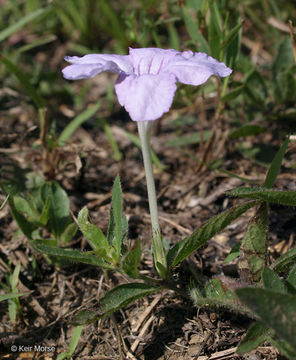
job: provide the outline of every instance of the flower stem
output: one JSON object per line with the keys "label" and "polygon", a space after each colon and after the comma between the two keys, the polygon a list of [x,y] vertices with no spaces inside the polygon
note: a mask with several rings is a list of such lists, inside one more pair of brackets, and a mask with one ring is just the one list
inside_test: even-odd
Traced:
{"label": "flower stem", "polygon": [[149,206],[150,214],[151,218],[152,232],[152,246],[155,266],[158,272],[161,277],[166,278],[167,276],[167,266],[165,252],[162,241],[160,228],[158,218],[157,201],[153,173],[151,156],[150,135],[150,129],[153,124],[153,121],[137,121],[139,135],[141,142],[144,165],[146,178]]}

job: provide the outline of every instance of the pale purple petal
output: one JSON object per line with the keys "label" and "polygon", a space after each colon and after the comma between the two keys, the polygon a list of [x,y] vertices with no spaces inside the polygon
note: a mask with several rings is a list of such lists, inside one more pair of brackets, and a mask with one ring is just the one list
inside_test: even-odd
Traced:
{"label": "pale purple petal", "polygon": [[98,54],[90,54],[82,57],[76,57],[78,56],[70,57],[65,57],[65,60],[72,64],[62,70],[64,77],[70,80],[75,80],[93,77],[101,72],[106,71],[113,72],[119,74],[122,72],[128,73],[128,74],[133,72],[133,67],[129,60],[129,55]]}
{"label": "pale purple petal", "polygon": [[175,55],[178,54],[178,51],[171,49],[167,50],[156,48],[143,48],[135,49],[129,48],[129,54],[131,63],[132,62],[134,69],[134,75],[155,74],[159,74],[162,70]]}
{"label": "pale purple petal", "polygon": [[119,102],[129,113],[132,120],[137,121],[144,121],[155,120],[159,118],[170,109],[176,89],[176,79],[174,75],[167,73],[162,73],[158,75],[148,75],[148,74],[140,76],[132,75],[120,75],[115,85],[116,92]]}
{"label": "pale purple petal", "polygon": [[191,51],[185,51],[187,52],[178,53],[163,69],[163,71],[169,72],[175,75],[178,81],[185,84],[195,85],[199,85],[207,81],[207,80],[211,75],[215,75],[219,77],[223,77],[227,76],[231,74],[232,70],[222,63],[211,57],[205,53],[194,53]]}

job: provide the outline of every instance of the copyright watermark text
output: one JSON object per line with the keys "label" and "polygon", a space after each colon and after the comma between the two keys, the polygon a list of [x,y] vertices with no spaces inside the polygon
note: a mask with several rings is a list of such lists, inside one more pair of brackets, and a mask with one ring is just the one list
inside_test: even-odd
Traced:
{"label": "copyright watermark text", "polygon": [[15,353],[16,352],[55,352],[55,346],[51,346],[35,345],[12,345],[10,349],[11,349],[11,351]]}

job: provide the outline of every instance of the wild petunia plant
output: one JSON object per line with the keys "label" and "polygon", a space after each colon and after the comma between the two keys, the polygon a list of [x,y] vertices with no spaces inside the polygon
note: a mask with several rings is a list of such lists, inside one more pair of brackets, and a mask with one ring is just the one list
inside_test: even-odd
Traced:
{"label": "wild petunia plant", "polygon": [[[85,324],[107,316],[139,298],[166,289],[171,289],[185,297],[190,297],[196,306],[224,307],[244,314],[256,321],[238,348],[240,353],[252,350],[266,340],[276,345],[281,352],[294,360],[296,350],[292,339],[295,338],[295,319],[290,315],[295,312],[295,273],[296,253],[295,248],[289,251],[268,268],[268,211],[270,203],[292,206],[296,206],[296,192],[273,189],[290,138],[287,138],[271,163],[262,187],[241,187],[228,192],[229,196],[242,198],[247,200],[209,219],[190,235],[178,242],[166,252],[163,245],[158,220],[156,195],[151,162],[151,152],[149,136],[153,121],[169,110],[176,88],[175,82],[179,81],[187,84],[198,85],[206,81],[211,75],[226,76],[232,72],[229,68],[205,54],[156,49],[130,49],[130,55],[87,55],[81,58],[76,57],[65,58],[73,64],[63,70],[64,76],[72,80],[92,77],[103,71],[111,71],[119,74],[115,86],[119,101],[130,114],[132,120],[137,122],[141,142],[145,168],[152,227],[152,247],[155,266],[161,279],[144,275],[138,270],[141,258],[141,247],[139,238],[134,244],[129,244],[127,237],[127,222],[122,210],[121,186],[118,176],[114,182],[108,230],[106,235],[98,228],[90,222],[87,209],[82,209],[78,216],[79,227],[93,250],[85,252],[74,249],[65,249],[39,244],[37,248],[48,255],[65,260],[76,261],[101,267],[107,271],[117,271],[125,274],[134,281],[116,286],[106,293],[100,300],[100,313],[81,312],[76,319],[77,324]],[[183,261],[236,219],[253,207],[257,208],[255,214],[251,217],[248,228],[236,255],[239,273],[245,284],[256,286],[242,289],[242,282],[224,277],[212,278],[205,285],[189,268],[190,276],[185,292],[177,278],[171,276],[172,271]],[[287,278],[283,286],[277,277],[281,272]],[[286,309],[284,318],[278,313],[278,309]],[[259,286],[262,280],[264,288]]]}
{"label": "wild petunia plant", "polygon": [[176,82],[197,86],[207,81],[210,76],[215,75],[219,77],[224,77],[230,75],[232,70],[222,63],[204,53],[195,53],[191,51],[178,52],[172,49],[167,50],[155,48],[134,49],[130,48],[129,55],[99,54],[91,54],[80,57],[68,57],[64,59],[72,64],[63,69],[63,75],[66,79],[74,80],[90,78],[104,71],[108,71],[119,74],[114,87],[120,104],[125,107],[132,120],[137,122],[139,135],[141,140],[143,157],[146,176],[147,188],[152,228],[152,245],[155,267],[162,278],[168,278],[168,269],[164,247],[162,243],[158,217],[156,194],[152,167],[150,142],[149,138],[151,126],[155,120],[170,110],[177,87]]}

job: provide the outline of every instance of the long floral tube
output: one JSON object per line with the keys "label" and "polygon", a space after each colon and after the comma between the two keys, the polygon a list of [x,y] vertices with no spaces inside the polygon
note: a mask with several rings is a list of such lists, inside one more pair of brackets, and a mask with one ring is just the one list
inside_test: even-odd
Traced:
{"label": "long floral tube", "polygon": [[[166,259],[165,252],[162,241],[160,228],[158,218],[157,200],[153,173],[151,156],[150,135],[150,129],[153,123],[153,122],[144,121],[136,123],[138,126],[138,130],[141,142],[143,159],[146,178],[147,189],[149,206],[150,215],[151,219],[152,233],[152,246],[154,261],[157,271],[163,276],[161,277],[166,277],[167,264]],[[160,269],[159,264],[161,264],[161,268]]]}

